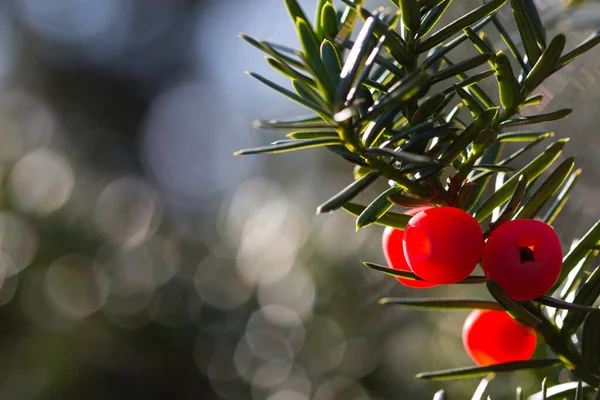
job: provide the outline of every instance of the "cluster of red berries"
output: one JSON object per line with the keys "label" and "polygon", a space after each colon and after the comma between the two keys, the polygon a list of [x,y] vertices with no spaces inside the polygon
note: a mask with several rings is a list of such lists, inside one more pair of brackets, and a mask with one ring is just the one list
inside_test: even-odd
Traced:
{"label": "cluster of red berries", "polygon": [[[393,269],[412,272],[422,280],[397,279],[404,285],[416,288],[423,288],[460,282],[471,274],[479,262],[487,278],[495,282],[515,300],[529,300],[544,295],[557,282],[562,266],[562,251],[559,239],[552,228],[541,221],[525,219],[509,221],[497,227],[485,242],[480,225],[471,215],[460,209],[452,207],[420,207],[406,213],[413,216],[404,230],[386,228],[383,235],[383,248],[388,265]],[[469,354],[477,364],[484,365],[529,359],[535,350],[536,339],[534,330],[519,323],[503,311],[474,310],[466,320],[463,331],[463,343]]]}
{"label": "cluster of red berries", "polygon": [[496,283],[515,300],[528,300],[544,295],[554,284],[559,277],[562,264],[562,253],[560,241],[552,228],[541,221],[524,219],[506,222],[495,229],[485,243],[481,227],[471,215],[460,209],[452,207],[423,207],[410,210],[406,213],[413,216],[403,231],[387,227],[383,235],[383,248],[386,259],[391,268],[404,271],[411,271],[423,281],[398,278],[405,286],[422,288],[445,284],[457,283],[470,275],[480,261],[485,275]]}

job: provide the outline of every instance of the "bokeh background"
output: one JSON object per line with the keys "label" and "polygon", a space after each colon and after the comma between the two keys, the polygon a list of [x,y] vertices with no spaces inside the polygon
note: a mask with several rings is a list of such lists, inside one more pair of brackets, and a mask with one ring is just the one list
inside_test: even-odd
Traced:
{"label": "bokeh background", "polygon": [[[354,232],[354,220],[343,212],[315,217],[315,207],[352,180],[352,167],[324,150],[263,157],[232,157],[233,150],[278,140],[277,133],[251,129],[255,118],[291,117],[304,111],[242,73],[248,68],[283,83],[268,67],[260,53],[236,37],[238,32],[296,47],[294,30],[281,0],[2,0],[0,6],[0,399],[224,399],[315,400],[425,399],[442,387],[459,399],[468,398],[479,382],[426,382],[413,379],[418,371],[472,365],[462,346],[459,333],[466,313],[415,313],[376,305],[380,296],[485,295],[480,289],[453,287],[414,292],[403,288],[392,278],[364,269],[359,260],[382,261],[379,226]],[[596,49],[549,80],[542,89],[548,100],[537,109],[576,108],[572,116],[549,126],[560,137],[571,136],[568,154],[577,153],[584,174],[569,205],[556,223],[565,247],[600,217],[600,169],[596,161],[600,150],[600,50]],[[570,49],[600,24],[600,3],[592,1],[570,10],[560,1],[540,0],[538,5],[555,30],[567,30]],[[500,398],[520,384],[530,393],[537,389],[544,370],[496,378],[489,391]],[[445,21],[473,7],[476,1],[455,1]],[[316,1],[301,1],[311,15]],[[500,16],[512,26],[505,9]]]}

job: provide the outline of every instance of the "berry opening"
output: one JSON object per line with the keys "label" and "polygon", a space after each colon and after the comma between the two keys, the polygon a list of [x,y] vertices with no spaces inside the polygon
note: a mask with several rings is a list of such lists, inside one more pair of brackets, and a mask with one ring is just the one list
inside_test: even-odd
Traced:
{"label": "berry opening", "polygon": [[431,255],[431,242],[429,237],[427,233],[424,229],[417,227],[413,227],[406,231],[407,240],[410,244],[410,248],[407,250],[414,256],[421,256],[426,257]]}
{"label": "berry opening", "polygon": [[519,247],[520,255],[520,259],[521,263],[529,262],[538,260],[538,257],[536,257],[536,250],[537,246],[543,239],[542,235],[530,235],[522,237],[517,240],[517,244]]}
{"label": "berry opening", "polygon": [[520,259],[521,263],[532,261],[536,261],[535,260],[534,246],[531,246],[527,247],[521,247],[519,248],[520,252]]}

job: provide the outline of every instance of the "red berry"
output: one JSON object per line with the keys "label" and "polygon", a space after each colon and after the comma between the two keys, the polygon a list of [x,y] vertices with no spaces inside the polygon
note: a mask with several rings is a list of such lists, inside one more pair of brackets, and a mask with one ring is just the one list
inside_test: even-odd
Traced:
{"label": "red berry", "polygon": [[463,327],[462,335],[463,345],[470,356],[478,365],[483,366],[508,362],[526,360],[530,359],[536,349],[536,337],[535,330],[516,321],[506,311],[490,310],[474,310],[468,316]]}
{"label": "red berry", "polygon": [[523,219],[506,222],[494,230],[488,239],[484,251],[482,261],[482,267],[487,277],[495,282],[515,300],[529,300],[544,295],[557,282],[562,266],[562,251],[560,241],[555,232],[550,226],[540,221]]}
{"label": "red berry", "polygon": [[415,215],[406,226],[403,241],[403,247],[407,263],[415,274],[426,281],[441,284],[457,283],[470,275],[480,260],[484,244],[482,231],[478,223],[471,215],[460,209],[452,207],[430,208]]}
{"label": "red berry", "polygon": [[[404,230],[397,229],[390,227],[386,227],[383,234],[382,243],[383,250],[388,266],[396,270],[412,272],[409,267],[405,259],[404,254],[402,241],[403,241]],[[427,282],[405,279],[397,277],[396,279],[401,283],[406,286],[414,288],[426,288],[436,286],[436,284]],[[412,209],[404,213],[411,216],[431,207],[426,206]]]}

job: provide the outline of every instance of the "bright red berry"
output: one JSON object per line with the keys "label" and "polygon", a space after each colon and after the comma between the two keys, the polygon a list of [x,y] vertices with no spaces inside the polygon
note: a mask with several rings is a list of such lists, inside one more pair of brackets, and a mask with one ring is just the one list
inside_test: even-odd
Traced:
{"label": "bright red berry", "polygon": [[487,277],[495,282],[515,300],[529,300],[544,295],[557,282],[562,266],[562,251],[560,241],[555,232],[550,226],[540,221],[523,219],[506,222],[494,230],[488,239],[484,251],[482,261],[482,267]]}
{"label": "bright red berry", "polygon": [[463,327],[462,335],[463,345],[470,356],[478,365],[483,366],[508,362],[526,360],[530,359],[536,349],[536,337],[535,330],[514,320],[506,311],[490,310],[474,310],[468,316]]}
{"label": "bright red berry", "polygon": [[[409,267],[404,256],[403,243],[404,230],[386,227],[383,234],[382,241],[383,250],[388,266],[396,270],[412,272]],[[405,279],[397,277],[397,280],[404,285],[413,288],[427,288],[437,286],[437,284],[427,282]],[[426,206],[412,209],[405,212],[405,214],[412,216],[431,207]]]}
{"label": "bright red berry", "polygon": [[459,282],[471,274],[481,257],[484,244],[482,231],[478,223],[471,215],[460,209],[452,207],[441,207],[424,210],[414,216],[406,226],[403,241],[404,254],[411,270],[418,276],[426,281],[441,284],[446,284]]}

